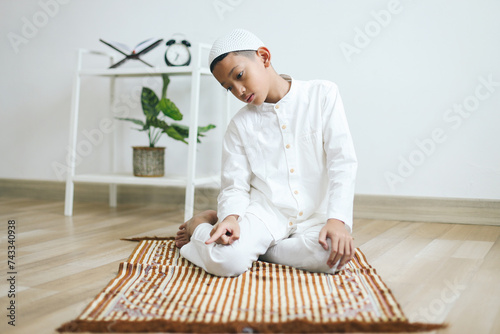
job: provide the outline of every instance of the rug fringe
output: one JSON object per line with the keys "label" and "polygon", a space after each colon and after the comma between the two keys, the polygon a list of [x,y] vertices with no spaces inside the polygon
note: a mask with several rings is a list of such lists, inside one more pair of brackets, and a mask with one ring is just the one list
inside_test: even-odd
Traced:
{"label": "rug fringe", "polygon": [[176,238],[174,237],[159,237],[156,236],[152,237],[140,237],[124,238],[120,238],[120,240],[127,241],[139,242],[145,240],[173,240]]}
{"label": "rug fringe", "polygon": [[417,332],[428,331],[446,328],[449,324],[442,324],[412,323],[405,321],[398,321],[374,323],[356,321],[340,322],[329,324],[319,324],[301,320],[284,323],[271,323],[267,324],[259,323],[239,323],[235,322],[222,324],[210,323],[211,324],[178,322],[158,319],[159,320],[141,321],[136,322],[130,321],[97,321],[75,320],[64,324],[56,330],[61,333],[66,332],[92,332],[109,333],[120,332],[124,333],[139,332],[143,333],[156,332],[212,333],[327,333],[336,332],[340,333],[359,332]]}

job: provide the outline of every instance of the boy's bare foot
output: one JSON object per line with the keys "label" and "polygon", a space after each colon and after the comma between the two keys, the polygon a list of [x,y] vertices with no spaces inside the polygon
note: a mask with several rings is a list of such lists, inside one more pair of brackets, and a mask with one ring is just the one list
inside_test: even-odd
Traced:
{"label": "boy's bare foot", "polygon": [[195,228],[199,225],[203,223],[208,223],[212,225],[216,224],[218,219],[216,211],[212,210],[208,210],[194,216],[189,220],[179,226],[179,230],[175,238],[175,243],[178,248],[180,248],[189,243],[191,237],[194,232]]}

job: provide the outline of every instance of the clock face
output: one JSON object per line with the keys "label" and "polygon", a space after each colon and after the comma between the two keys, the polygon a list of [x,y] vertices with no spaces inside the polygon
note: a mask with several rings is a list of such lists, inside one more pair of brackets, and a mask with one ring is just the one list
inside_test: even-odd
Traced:
{"label": "clock face", "polygon": [[191,59],[191,56],[188,47],[185,45],[180,43],[176,43],[169,46],[166,51],[165,55],[165,59],[168,65],[173,66],[179,66],[188,65]]}

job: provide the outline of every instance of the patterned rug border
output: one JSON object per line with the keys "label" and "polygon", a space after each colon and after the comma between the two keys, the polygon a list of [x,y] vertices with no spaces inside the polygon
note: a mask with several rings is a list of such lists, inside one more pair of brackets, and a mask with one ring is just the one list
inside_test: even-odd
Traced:
{"label": "patterned rug border", "polygon": [[206,324],[177,322],[162,320],[155,320],[135,322],[127,321],[91,321],[75,320],[64,324],[56,330],[61,333],[68,332],[79,332],[126,333],[141,332],[145,333],[158,332],[210,333],[330,333],[334,332],[341,333],[364,332],[415,332],[428,331],[445,328],[447,324],[437,324],[413,323],[402,321],[396,321],[389,323],[370,323],[354,321],[342,322],[326,324],[318,324],[312,323],[302,320],[296,320],[285,323],[274,324],[252,323],[244,323],[238,322],[222,324],[211,324],[208,327]]}
{"label": "patterned rug border", "polygon": [[[363,332],[417,332],[428,331],[446,328],[449,324],[413,323],[408,321],[374,322],[350,321],[342,321],[325,324],[312,323],[306,320],[295,320],[283,323],[230,322],[222,324],[214,324],[190,323],[160,319],[137,321],[116,320],[112,321],[99,321],[73,320],[62,325],[56,330],[61,333],[76,332],[107,333],[129,333],[174,332],[197,333],[327,333],[336,332],[340,333]],[[146,237],[121,238],[120,240],[138,242],[146,240],[162,241],[176,239],[172,237]],[[135,252],[137,248],[130,254],[129,261]],[[366,259],[364,253],[360,252],[362,256]],[[394,298],[399,308],[399,303]],[[106,287],[112,282],[110,280]]]}

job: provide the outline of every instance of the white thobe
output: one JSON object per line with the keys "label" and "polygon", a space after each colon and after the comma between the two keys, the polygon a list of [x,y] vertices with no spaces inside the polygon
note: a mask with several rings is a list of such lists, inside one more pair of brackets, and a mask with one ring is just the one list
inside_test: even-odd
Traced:
{"label": "white thobe", "polygon": [[336,85],[332,82],[319,80],[303,82],[291,79],[291,86],[289,91],[277,104],[265,103],[259,106],[247,105],[234,116],[228,127],[223,146],[221,190],[218,200],[218,214],[220,221],[232,214],[242,216],[249,211],[265,222],[275,239],[280,239],[287,235],[294,226],[309,219],[313,216],[322,216],[326,219],[333,218],[343,221],[352,232],[353,201],[357,161],[341,98]]}

